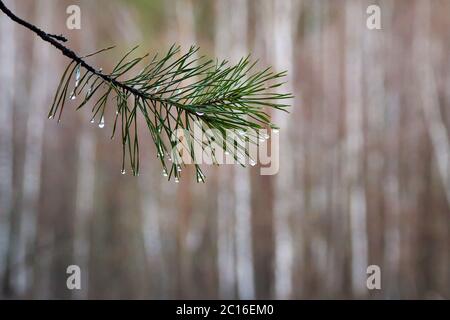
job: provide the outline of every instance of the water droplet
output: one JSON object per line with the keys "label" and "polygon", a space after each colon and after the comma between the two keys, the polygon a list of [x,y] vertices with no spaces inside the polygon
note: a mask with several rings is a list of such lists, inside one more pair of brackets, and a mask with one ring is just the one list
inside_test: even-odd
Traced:
{"label": "water droplet", "polygon": [[118,109],[116,112],[116,115],[120,114],[119,113]]}
{"label": "water droplet", "polygon": [[249,163],[251,166],[255,166],[256,165],[256,161],[254,159],[250,159],[249,162]]}
{"label": "water droplet", "polygon": [[75,88],[78,87],[81,74],[80,66],[78,63],[75,73]]}
{"label": "water droplet", "polygon": [[204,174],[202,172],[198,172],[197,175],[197,181],[198,183],[203,182],[205,182],[204,178],[205,180],[205,178]]}
{"label": "water droplet", "polygon": [[182,169],[180,165],[177,165],[177,171],[180,172],[182,171]]}
{"label": "water droplet", "polygon": [[175,181],[174,179],[175,183],[179,183],[179,181],[180,181],[178,177],[175,177]]}
{"label": "water droplet", "polygon": [[103,69],[101,67],[98,72],[101,73],[103,72]]}
{"label": "water droplet", "polygon": [[72,100],[75,100],[76,98],[75,92],[73,92],[70,94],[70,98],[68,99]]}
{"label": "water droplet", "polygon": [[242,137],[246,135],[245,131],[241,130],[240,130],[236,133],[238,133],[238,135]]}
{"label": "water droplet", "polygon": [[225,155],[229,155],[231,153],[229,151],[225,151]]}
{"label": "water droplet", "polygon": [[167,157],[168,161],[172,161],[172,159],[169,153],[167,153]]}
{"label": "water droplet", "polygon": [[95,121],[94,117],[93,119],[91,119],[90,123],[94,123]]}
{"label": "water droplet", "polygon": [[264,134],[263,137],[266,141],[267,140],[271,137],[267,134]]}
{"label": "water droplet", "polygon": [[195,113],[199,116],[203,116],[204,114],[204,112],[201,112],[199,111]]}
{"label": "water droplet", "polygon": [[98,126],[100,127],[98,128],[104,128],[105,126],[104,116],[102,116]]}
{"label": "water droplet", "polygon": [[124,169],[122,169],[121,172],[122,175],[125,175],[126,174],[126,170]]}
{"label": "water droplet", "polygon": [[153,93],[157,93],[159,89],[159,86],[158,86],[153,89]]}
{"label": "water droplet", "polygon": [[169,176],[168,175],[167,170],[165,169],[163,169],[162,175],[165,177]]}
{"label": "water droplet", "polygon": [[49,119],[53,119],[54,116],[53,115],[49,115],[48,118]]}

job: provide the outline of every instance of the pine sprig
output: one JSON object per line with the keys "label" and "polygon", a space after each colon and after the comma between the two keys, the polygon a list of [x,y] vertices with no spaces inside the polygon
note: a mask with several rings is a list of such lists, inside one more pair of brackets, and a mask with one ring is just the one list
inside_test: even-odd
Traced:
{"label": "pine sprig", "polygon": [[[249,156],[247,144],[259,144],[260,138],[256,130],[267,127],[276,128],[271,122],[267,109],[286,111],[287,105],[279,102],[292,98],[292,94],[279,94],[275,89],[283,84],[281,80],[286,73],[273,73],[270,68],[259,71],[254,71],[256,63],[251,63],[249,57],[243,58],[235,65],[230,65],[225,61],[221,63],[201,57],[197,58],[198,48],[193,47],[185,54],[180,54],[180,48],[174,46],[162,57],[154,56],[139,72],[135,73],[135,67],[143,64],[148,55],[131,58],[137,47],[129,51],[117,64],[109,74],[96,69],[86,62],[88,58],[111,49],[107,48],[82,57],[62,44],[68,40],[64,36],[47,33],[36,26],[20,18],[10,11],[0,0],[0,10],[13,21],[26,28],[54,47],[71,60],[63,74],[55,95],[49,114],[49,119],[56,118],[60,120],[67,100],[75,100],[79,95],[83,97],[77,109],[85,107],[88,102],[92,102],[92,123],[97,119],[101,128],[105,126],[105,113],[108,106],[108,101],[112,101],[116,112],[111,137],[120,132],[123,151],[122,158],[122,172],[124,174],[127,154],[133,175],[139,174],[139,151],[138,116],[144,119],[157,150],[157,155],[163,167],[163,175],[179,181],[182,168],[186,163],[184,156],[191,157],[192,163],[198,163],[196,147],[200,147],[201,151],[212,150],[213,163],[218,164],[216,151],[217,145],[243,165],[242,156]],[[204,175],[198,164],[195,164],[197,180],[204,182]],[[207,137],[199,139],[192,133],[199,128]],[[228,135],[229,130],[237,131],[238,137]],[[180,129],[185,133],[183,139],[176,134]],[[184,149],[178,149],[180,143]],[[76,81],[72,87],[72,79]]]}
{"label": "pine sprig", "polygon": [[[122,170],[124,174],[127,155],[134,175],[139,175],[139,140],[137,120],[139,116],[144,119],[157,150],[157,155],[163,168],[163,172],[169,179],[173,176],[179,182],[182,166],[186,166],[181,155],[173,153],[181,143],[195,163],[194,144],[200,145],[203,150],[215,143],[237,160],[240,155],[249,155],[242,144],[228,139],[225,133],[228,129],[244,133],[249,129],[258,130],[266,127],[277,128],[270,121],[266,108],[286,111],[287,105],[279,102],[291,98],[290,94],[275,93],[274,89],[282,85],[281,80],[286,73],[274,73],[268,68],[261,71],[254,71],[256,62],[251,63],[250,57],[243,58],[235,66],[198,56],[198,48],[192,46],[186,54],[180,54],[180,48],[173,45],[161,59],[156,54],[138,73],[132,75],[137,66],[142,65],[148,55],[131,58],[137,47],[126,53],[109,74],[104,74],[102,70],[94,71],[84,69],[82,65],[71,61],[63,74],[49,114],[49,118],[61,118],[67,100],[74,100],[78,95],[83,97],[77,109],[83,108],[88,102],[92,102],[92,119],[98,119],[100,128],[104,126],[104,119],[108,101],[112,101],[116,112],[111,137],[115,137],[119,125],[123,150],[122,163]],[[222,134],[208,137],[206,141],[196,141],[193,132],[196,122],[201,121],[201,130],[214,129]],[[238,138],[247,143],[258,143],[258,138],[243,134]],[[180,129],[187,133],[184,142],[179,141],[174,133]],[[198,181],[204,181],[204,175],[199,166],[195,164]],[[73,91],[68,92],[74,78]],[[89,56],[111,49],[107,48]],[[213,163],[218,163],[216,158]]]}

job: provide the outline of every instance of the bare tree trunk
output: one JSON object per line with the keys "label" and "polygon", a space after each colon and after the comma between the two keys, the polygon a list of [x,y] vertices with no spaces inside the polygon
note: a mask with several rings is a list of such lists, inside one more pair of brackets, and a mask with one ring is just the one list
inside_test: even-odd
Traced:
{"label": "bare tree trunk", "polygon": [[75,220],[74,243],[74,260],[81,270],[83,275],[82,289],[75,292],[77,299],[86,299],[88,296],[88,288],[89,270],[88,271],[90,246],[89,239],[89,221],[94,209],[95,175],[95,148],[96,144],[95,137],[91,131],[85,129],[82,131],[79,143],[79,151],[77,187],[77,191],[76,210],[74,220]]}
{"label": "bare tree trunk", "polygon": [[[161,230],[161,223],[159,215],[162,211],[159,203],[155,186],[150,183],[148,179],[144,179],[145,176],[140,180],[142,220],[142,232],[144,241],[146,260],[148,267],[147,271],[151,277],[151,289],[159,292],[159,297],[167,297],[169,283],[167,278],[168,272],[164,255]],[[155,170],[149,170],[149,177],[159,177]],[[159,275],[156,280],[155,278],[158,273]]]}
{"label": "bare tree trunk", "polygon": [[[150,283],[148,285],[151,293],[150,298],[154,298],[158,299],[170,297],[171,278],[170,261],[168,261],[166,253],[170,247],[164,237],[165,230],[164,211],[168,209],[160,199],[174,197],[173,185],[170,190],[171,194],[165,195],[159,185],[167,183],[166,178],[162,176],[162,172],[159,163],[154,164],[150,164],[146,162],[142,166],[145,171],[139,181],[142,226],[141,230],[144,243],[146,261],[148,278]],[[177,42],[179,27],[169,30],[170,34],[168,37]],[[172,4],[171,0],[168,5]],[[148,154],[144,156],[152,156]]]}
{"label": "bare tree trunk", "polygon": [[[1,14],[0,19],[0,27],[3,35],[0,40],[0,62],[2,66],[0,70],[0,104],[1,108],[0,113],[0,280],[5,281],[4,285],[8,281],[6,272],[7,268],[9,242],[11,229],[13,201],[13,167],[14,163],[13,144],[13,126],[15,75],[15,58],[16,54],[15,35],[15,26],[13,22],[9,20],[7,16]],[[14,11],[14,3],[10,3],[10,9]]]}
{"label": "bare tree trunk", "polygon": [[[218,198],[217,221],[217,248],[218,252],[217,257],[219,288],[219,297],[223,299],[226,298],[230,299],[236,297],[237,282],[235,250],[235,239],[233,235],[234,231],[235,218],[233,215],[233,204],[235,200],[232,191],[232,185],[231,168],[224,165],[218,175]],[[231,34],[229,28],[229,21],[231,13],[229,1],[225,0],[217,0],[215,8],[216,23],[215,30],[215,55],[219,58],[223,58],[224,52],[228,52],[231,41]]]}
{"label": "bare tree trunk", "polygon": [[[188,166],[183,171],[183,178],[180,182],[178,193],[178,233],[177,231],[179,254],[179,293],[181,297],[194,297],[200,293],[193,290],[187,290],[187,288],[192,288],[194,285],[191,280],[195,271],[195,258],[196,252],[199,242],[194,240],[201,231],[200,225],[203,220],[196,219],[197,217],[193,209],[195,196],[193,190],[194,170],[193,166]],[[178,0],[175,5],[177,25],[177,36],[184,50],[197,42],[196,36],[194,4],[192,0]]]}
{"label": "bare tree trunk", "polygon": [[416,37],[415,48],[418,63],[417,76],[421,81],[420,86],[420,94],[421,104],[426,125],[433,148],[434,156],[441,181],[448,205],[450,208],[450,170],[449,166],[450,156],[450,149],[449,134],[440,110],[435,76],[432,64],[430,60],[433,58],[433,34],[430,29],[431,27],[431,2],[419,0],[417,8],[417,16],[415,20],[417,25],[417,30],[418,36]]}
{"label": "bare tree trunk", "polygon": [[[272,176],[262,176],[258,170],[251,170],[252,212],[251,218],[252,228],[252,243],[255,285],[255,295],[257,299],[267,299],[273,296],[275,289],[275,272],[274,274],[275,248],[274,211],[273,197],[274,189],[274,181]],[[263,65],[270,63],[270,55],[273,44],[273,22],[272,1],[269,0],[253,2],[255,9],[255,35],[256,39],[255,44],[255,49],[256,55]]]}
{"label": "bare tree trunk", "polygon": [[[430,145],[423,153],[424,171],[424,181],[419,190],[421,196],[418,205],[423,211],[416,229],[417,235],[416,256],[417,274],[417,290],[421,298],[438,297],[443,293],[440,289],[440,284],[448,275],[448,267],[443,267],[446,263],[446,255],[434,245],[434,242],[444,243],[448,237],[448,230],[441,227],[445,220],[440,212],[444,211],[447,218],[450,208],[450,183],[449,176],[450,148],[449,133],[444,116],[442,105],[439,74],[441,70],[435,69],[433,64],[439,60],[438,56],[439,52],[445,52],[447,47],[439,38],[441,34],[436,34],[434,21],[437,14],[433,3],[427,1],[417,0],[414,8],[415,34],[413,45],[414,61],[417,65],[414,76],[417,81],[416,87],[419,92],[418,106],[424,119],[425,131]],[[442,192],[445,202],[441,204],[440,197],[435,197]],[[435,187],[433,185],[442,186],[442,191]]]}
{"label": "bare tree trunk", "polygon": [[362,182],[362,152],[364,135],[363,134],[363,124],[362,65],[362,27],[354,27],[357,26],[364,26],[363,13],[361,2],[357,0],[350,0],[346,2],[346,36],[347,40],[346,67],[346,98],[347,102],[346,119],[347,138],[346,141],[347,163],[346,171],[347,185],[349,192],[350,225],[351,229],[351,262],[353,294],[357,296],[365,294],[366,292],[367,245],[366,204],[366,195],[364,185]]}
{"label": "bare tree trunk", "polygon": [[[379,232],[383,227],[384,216],[383,205],[383,192],[386,182],[383,178],[383,151],[382,146],[384,142],[383,138],[385,134],[384,121],[385,117],[383,107],[386,103],[386,93],[384,85],[385,77],[385,67],[382,60],[386,59],[387,54],[384,50],[385,44],[384,40],[386,35],[378,30],[373,30],[365,29],[363,41],[364,41],[364,83],[366,95],[365,105],[367,112],[367,140],[364,150],[364,158],[366,173],[365,181],[367,193],[371,195],[367,200],[368,250],[368,263],[381,266],[383,261],[383,234]],[[384,10],[383,18],[385,22],[383,27],[389,29],[385,20],[389,18],[390,6],[383,6]],[[366,0],[363,5],[368,6],[371,2]],[[380,294],[377,289],[370,294]]]}
{"label": "bare tree trunk", "polygon": [[[96,136],[87,127],[89,124],[90,115],[83,113],[81,116],[83,120],[78,147],[78,161],[76,207],[74,217],[74,261],[80,267],[82,274],[82,289],[74,292],[76,299],[87,299],[89,295],[89,267],[90,245],[89,228],[94,209],[95,180],[96,172],[95,167],[96,157]],[[96,32],[92,31],[83,33],[80,38],[82,52],[88,52],[92,50],[91,45],[97,37]],[[92,23],[85,28],[93,29]]]}
{"label": "bare tree trunk", "polygon": [[[251,224],[250,181],[249,169],[235,165],[234,174],[234,190],[235,204],[234,213],[235,224],[234,228],[236,252],[236,274],[238,298],[243,299],[254,299],[254,293],[253,257],[251,244],[252,234]],[[234,10],[234,14],[228,19],[229,25],[226,29],[231,30],[231,40],[228,45],[231,50],[231,63],[237,63],[239,59],[245,56],[248,50],[248,0],[230,0],[229,3]]]}
{"label": "bare tree trunk", "polygon": [[[294,155],[290,147],[291,143],[291,137],[290,133],[291,129],[290,117],[284,113],[276,113],[273,121],[282,128],[279,134],[280,154],[279,172],[276,177],[274,197],[275,251],[275,296],[280,299],[286,299],[291,298],[293,291],[293,270],[294,250],[291,226],[293,203],[295,203],[294,182]],[[293,44],[295,16],[299,13],[299,1],[286,0],[284,1],[273,1],[273,28],[271,36],[274,45],[273,56],[276,71],[289,70],[286,81],[287,85],[282,89],[288,92],[293,92],[294,74],[295,70],[293,57],[294,53],[294,48]],[[300,247],[302,247],[301,235],[299,235]],[[302,192],[300,189],[296,192]],[[300,211],[296,214],[302,214]]]}
{"label": "bare tree trunk", "polygon": [[[24,166],[22,203],[23,207],[21,213],[19,227],[18,250],[14,264],[17,265],[17,272],[15,275],[15,287],[19,295],[25,295],[31,287],[33,279],[32,264],[29,259],[34,251],[34,242],[36,238],[37,218],[41,176],[41,164],[43,144],[44,123],[47,105],[45,103],[49,97],[48,95],[50,83],[46,80],[49,70],[48,66],[50,63],[49,57],[50,47],[39,39],[34,38],[33,61],[32,65],[35,69],[33,76],[32,84],[29,102],[29,114],[27,123],[26,144],[26,150]],[[37,3],[36,21],[37,25],[46,25],[50,19],[50,1],[44,0]]]}

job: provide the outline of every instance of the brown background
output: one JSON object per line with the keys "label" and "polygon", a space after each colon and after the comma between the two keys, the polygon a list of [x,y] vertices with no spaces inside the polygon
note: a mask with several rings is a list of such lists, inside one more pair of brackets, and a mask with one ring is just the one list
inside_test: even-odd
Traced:
{"label": "brown background", "polygon": [[[198,185],[188,169],[179,185],[164,180],[149,137],[141,150],[141,176],[121,175],[121,142],[109,139],[112,118],[106,118],[105,130],[89,123],[89,109],[76,112],[70,103],[60,125],[45,118],[67,59],[29,32],[0,15],[0,298],[446,298],[450,297],[450,165],[449,154],[450,102],[450,1],[446,0],[360,0],[237,0],[99,1],[5,0],[6,4],[16,13],[51,33],[63,33],[70,39],[69,46],[82,54],[116,43],[117,48],[90,61],[107,72],[122,54],[136,44],[152,53],[166,51],[173,42],[186,48],[197,43],[204,54],[234,61],[250,52],[265,65],[290,72],[286,88],[296,96],[289,116],[273,115],[281,127],[281,169],[277,176],[260,176],[258,168],[238,169],[234,167],[207,168],[207,183]],[[69,291],[66,287],[66,267],[72,263],[82,267],[82,291]],[[376,3],[382,8],[382,30],[371,31],[366,28],[366,6]],[[66,30],[66,6],[78,3],[82,12],[82,30]],[[382,267],[382,290],[369,291],[366,287],[366,267],[372,264]]]}

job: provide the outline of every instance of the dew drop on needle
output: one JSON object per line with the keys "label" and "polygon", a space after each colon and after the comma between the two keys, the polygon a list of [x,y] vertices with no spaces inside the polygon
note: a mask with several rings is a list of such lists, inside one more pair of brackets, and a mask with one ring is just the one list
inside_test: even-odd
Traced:
{"label": "dew drop on needle", "polygon": [[75,74],[75,87],[78,87],[79,83],[79,82],[81,75],[80,65],[77,65],[76,71]]}
{"label": "dew drop on needle", "polygon": [[98,126],[100,127],[98,128],[104,128],[105,126],[104,116],[102,116]]}

